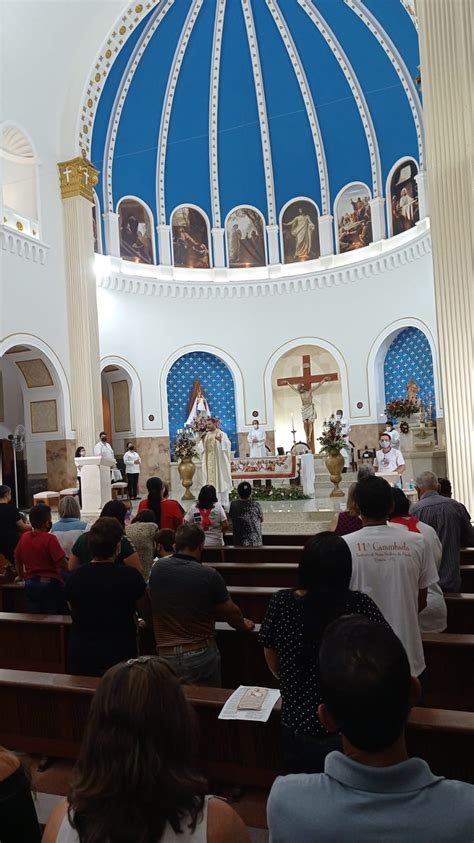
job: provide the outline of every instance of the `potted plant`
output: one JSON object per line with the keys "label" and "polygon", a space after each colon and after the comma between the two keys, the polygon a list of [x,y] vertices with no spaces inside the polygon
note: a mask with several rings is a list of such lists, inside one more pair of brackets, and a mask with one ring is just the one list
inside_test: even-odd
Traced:
{"label": "potted plant", "polygon": [[174,450],[175,455],[178,462],[178,470],[182,484],[185,490],[182,500],[194,500],[195,498],[190,489],[192,485],[196,468],[193,459],[198,456],[194,434],[191,429],[185,427],[177,431]]}
{"label": "potted plant", "polygon": [[347,447],[347,443],[342,433],[342,423],[337,419],[331,417],[328,421],[324,421],[322,434],[318,439],[321,446],[320,452],[326,455],[325,464],[334,487],[329,497],[337,497],[344,496],[344,492],[339,487],[342,477],[342,471],[344,464],[344,458],[340,452]]}

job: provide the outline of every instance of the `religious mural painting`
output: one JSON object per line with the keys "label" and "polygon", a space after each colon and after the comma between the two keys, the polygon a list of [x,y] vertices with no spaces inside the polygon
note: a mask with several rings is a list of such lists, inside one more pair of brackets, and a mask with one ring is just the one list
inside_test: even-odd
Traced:
{"label": "religious mural painting", "polygon": [[391,222],[393,235],[401,233],[415,226],[419,219],[418,187],[415,177],[418,173],[418,168],[415,162],[411,160],[405,160],[395,169],[390,182]]}
{"label": "religious mural painting", "polygon": [[361,248],[370,244],[373,240],[370,202],[371,198],[370,194],[365,186],[355,184],[345,189],[338,200],[335,213],[337,220],[338,242],[339,252],[344,253]]}
{"label": "religious mural painting", "polygon": [[120,202],[119,209],[120,255],[123,259],[137,263],[154,264],[151,223],[149,215],[145,207],[137,199],[126,199]]}
{"label": "religious mural painting", "polygon": [[187,206],[179,207],[173,214],[171,220],[173,248],[173,258],[174,266],[185,268],[210,268],[210,252],[207,222],[203,214],[195,208]]}
{"label": "religious mural painting", "polygon": [[314,203],[308,200],[296,200],[287,206],[282,216],[281,222],[284,263],[302,262],[318,258],[320,253],[318,222],[318,212]]}
{"label": "religious mural painting", "polygon": [[254,209],[246,207],[234,209],[228,218],[226,227],[228,255],[228,264],[230,268],[244,268],[265,266],[266,262],[264,226],[262,217],[259,212]]}

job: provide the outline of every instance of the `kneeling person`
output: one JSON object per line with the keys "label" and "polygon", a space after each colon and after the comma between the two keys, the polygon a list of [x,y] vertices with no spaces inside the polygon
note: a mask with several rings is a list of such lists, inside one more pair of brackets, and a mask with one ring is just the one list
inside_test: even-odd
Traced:
{"label": "kneeling person", "polygon": [[220,656],[214,636],[215,621],[224,621],[237,630],[249,631],[254,628],[254,623],[244,618],[238,606],[231,600],[222,576],[215,569],[203,567],[200,561],[205,539],[204,531],[196,524],[184,524],[176,530],[174,555],[162,558],[153,565],[149,581],[149,589],[153,613],[153,622],[158,655],[167,661],[185,683],[218,687],[221,683]]}

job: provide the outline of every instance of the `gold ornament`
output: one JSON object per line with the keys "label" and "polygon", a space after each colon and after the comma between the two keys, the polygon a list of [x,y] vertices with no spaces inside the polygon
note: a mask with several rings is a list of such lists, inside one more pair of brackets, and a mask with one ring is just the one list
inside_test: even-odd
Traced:
{"label": "gold ornament", "polygon": [[142,4],[138,4],[135,8],[135,12],[138,14],[140,14],[141,13],[143,9],[143,5]]}
{"label": "gold ornament", "polygon": [[112,53],[113,52],[109,49],[105,52],[105,56],[108,60],[111,57]]}
{"label": "gold ornament", "polygon": [[126,31],[126,26],[122,25],[120,28],[119,33],[122,35],[124,35]]}
{"label": "gold ornament", "polygon": [[80,196],[94,203],[93,187],[98,183],[99,172],[91,163],[87,158],[85,150],[83,149],[81,155],[72,159],[58,164],[60,183],[61,195],[63,199]]}
{"label": "gold ornament", "polygon": [[18,231],[22,232],[24,227],[22,223],[19,221],[16,222],[16,227]]}
{"label": "gold ornament", "polygon": [[89,97],[87,104],[89,108],[92,108],[93,106],[93,100],[90,98]]}
{"label": "gold ornament", "polygon": [[96,73],[95,77],[95,81],[98,82],[99,82],[101,78],[101,74],[100,73]]}

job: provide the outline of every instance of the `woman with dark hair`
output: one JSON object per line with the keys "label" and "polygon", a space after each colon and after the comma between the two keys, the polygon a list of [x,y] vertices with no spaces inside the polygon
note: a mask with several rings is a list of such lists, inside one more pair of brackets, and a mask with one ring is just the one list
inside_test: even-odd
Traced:
{"label": "woman with dark hair", "polygon": [[10,487],[6,485],[0,485],[0,555],[3,555],[10,565],[14,565],[14,552],[22,534],[31,530],[31,527],[24,521],[21,513],[17,507],[12,501],[12,496]]}
{"label": "woman with dark hair", "polygon": [[138,512],[147,509],[152,510],[155,514],[157,526],[161,529],[170,529],[175,530],[183,523],[184,511],[180,504],[176,501],[168,498],[167,493],[167,487],[159,477],[153,477],[148,479],[146,484],[148,493],[147,498],[141,501],[138,508]]}
{"label": "woman with dark hair", "polygon": [[368,595],[349,589],[352,572],[351,553],[344,539],[328,531],[317,534],[306,543],[299,567],[299,589],[281,590],[272,597],[259,633],[259,641],[264,647],[265,658],[270,669],[279,681],[282,699],[282,748],[284,765],[288,773],[314,773],[323,771],[325,756],[334,749],[340,749],[340,737],[328,734],[318,719],[317,710],[321,702],[318,663],[319,648],[326,626],[341,615],[362,614],[378,622],[386,623],[376,605]]}
{"label": "woman with dark hair", "polygon": [[262,530],[261,525],[263,521],[263,513],[259,502],[252,499],[252,486],[248,481],[242,481],[237,488],[237,492],[239,497],[239,501],[232,501],[229,512],[229,517],[232,522],[233,544],[239,546],[262,546]]}
{"label": "woman with dark hair", "polygon": [[[76,470],[77,480],[79,491],[78,493],[79,503],[82,508],[82,498],[81,475],[81,466],[76,466]],[[86,450],[82,445],[76,448],[75,454],[75,458],[82,458],[86,456]]]}
{"label": "woman with dark hair", "polygon": [[159,657],[145,656],[113,667],[104,676],[93,698],[79,758],[74,771],[68,802],[63,801],[53,810],[42,843],[103,843],[121,840],[142,843],[250,843],[244,824],[227,802],[206,795],[206,782],[197,771],[196,763],[198,746],[195,715],[173,670]]}
{"label": "woman with dark hair", "polygon": [[354,494],[357,483],[352,483],[348,491],[346,510],[338,513],[336,512],[333,517],[330,528],[337,536],[344,536],[362,529],[362,525]]}
{"label": "woman with dark hair", "polygon": [[[125,534],[125,521],[127,513],[127,507],[123,501],[111,500],[104,505],[100,517],[114,518],[118,521],[122,528],[122,537],[120,547],[120,551],[115,560],[117,564],[124,564],[137,569],[142,575],[143,571],[137,551]],[[77,539],[72,548],[68,561],[68,568],[71,572],[81,565],[90,563],[92,560],[92,556],[89,546],[89,532],[85,532]]]}
{"label": "woman with dark hair", "polygon": [[201,489],[199,493],[197,504],[191,506],[185,516],[184,521],[197,524],[205,532],[205,546],[224,546],[223,534],[228,528],[227,516],[223,507],[218,501],[215,487],[211,485],[204,485]]}

